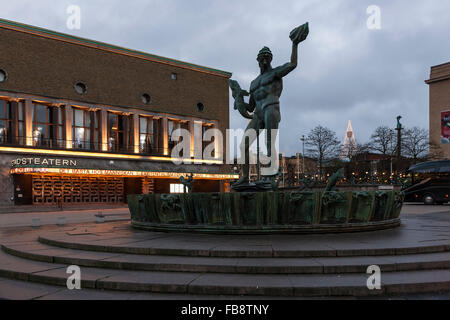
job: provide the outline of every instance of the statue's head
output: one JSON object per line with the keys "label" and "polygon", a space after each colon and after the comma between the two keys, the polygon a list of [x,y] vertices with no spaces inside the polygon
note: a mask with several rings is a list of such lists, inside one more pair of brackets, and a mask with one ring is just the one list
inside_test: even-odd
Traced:
{"label": "statue's head", "polygon": [[271,50],[267,47],[265,45],[259,52],[257,56],[257,60],[262,71],[266,69],[269,67],[273,57]]}

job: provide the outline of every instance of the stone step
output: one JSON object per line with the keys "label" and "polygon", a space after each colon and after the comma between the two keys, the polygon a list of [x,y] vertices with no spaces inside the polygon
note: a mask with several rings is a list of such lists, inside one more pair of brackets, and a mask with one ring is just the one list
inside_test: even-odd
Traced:
{"label": "stone step", "polygon": [[[142,292],[148,292],[208,295],[226,295],[281,296],[285,297],[294,296],[361,296],[426,292],[437,292],[450,290],[450,270],[433,270],[390,272],[381,272],[381,289],[369,290],[366,285],[368,274],[345,274],[273,275],[201,273],[164,272],[142,271],[132,271],[81,267],[81,288]],[[4,252],[0,252],[0,277],[65,287],[69,275],[66,272],[67,265],[37,261],[33,261],[9,255]]]}
{"label": "stone step", "polygon": [[246,243],[245,239],[231,244],[217,244],[206,241],[199,241],[194,238],[178,239],[165,238],[149,240],[141,240],[132,242],[119,238],[101,239],[93,241],[89,236],[84,237],[80,235],[76,237],[70,237],[66,235],[47,235],[39,237],[39,242],[53,246],[70,249],[124,254],[185,256],[242,258],[243,257],[269,257],[292,258],[315,257],[378,256],[419,254],[426,253],[433,253],[450,251],[450,245],[447,240],[441,244],[427,244],[413,245],[406,243],[377,245],[362,243],[337,243],[335,249],[327,245],[322,245],[309,242],[305,243],[291,243],[287,242],[279,243],[267,241],[259,244],[253,240]]}
{"label": "stone step", "polygon": [[320,274],[343,273],[365,273],[369,265],[378,265],[383,272],[436,269],[443,269],[450,268],[450,252],[385,256],[321,257],[311,258],[233,258],[211,257],[166,256],[152,255],[119,254],[104,252],[92,252],[81,250],[59,248],[36,242],[26,242],[28,243],[2,245],[2,250],[12,255],[33,260],[54,263],[113,269],[150,271],[191,272],[230,273],[265,274]]}
{"label": "stone step", "polygon": [[[81,288],[83,290],[71,290],[66,287],[61,286],[29,282],[4,278],[0,277],[0,300],[231,300],[247,300],[251,299],[256,300],[262,300],[267,299],[272,300],[283,299],[283,297],[265,296],[235,296],[213,295],[203,295],[185,294],[167,293],[145,292],[121,291],[101,290]],[[308,299],[300,297],[291,297],[295,299]],[[405,299],[403,296],[398,299]],[[433,296],[428,297],[433,299]]]}
{"label": "stone step", "polygon": [[98,290],[94,289],[70,290],[65,287],[60,286],[36,283],[9,279],[0,277],[0,300],[190,300],[213,300],[217,301],[222,300],[273,300],[283,300],[287,299],[294,300],[306,300],[318,299],[322,300],[335,299],[347,300],[366,299],[377,299],[402,300],[448,300],[450,297],[450,291],[441,292],[437,293],[433,292],[401,294],[391,294],[389,297],[381,295],[367,297],[365,296],[346,296],[336,297],[338,296],[298,297],[254,296],[210,295],[179,294],[171,293],[139,292],[125,291]]}

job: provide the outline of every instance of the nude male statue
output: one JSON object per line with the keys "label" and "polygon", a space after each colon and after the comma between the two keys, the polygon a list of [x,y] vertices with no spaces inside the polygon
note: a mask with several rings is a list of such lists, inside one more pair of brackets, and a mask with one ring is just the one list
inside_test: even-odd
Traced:
{"label": "nude male statue", "polygon": [[[279,123],[281,119],[279,98],[282,92],[283,86],[282,78],[296,68],[298,57],[298,46],[301,41],[305,40],[309,31],[307,23],[298,27],[291,31],[290,36],[292,43],[292,50],[290,62],[276,68],[272,68],[271,63],[273,55],[271,51],[268,47],[264,47],[258,52],[257,59],[260,70],[260,74],[256,79],[251,82],[249,94],[250,94],[249,103],[245,103],[243,99],[243,95],[248,95],[248,93],[240,88],[236,81],[230,79],[230,84],[235,100],[235,107],[245,118],[252,118],[245,131],[254,130],[258,133],[260,129],[266,129],[266,138],[267,156],[271,158],[272,146],[271,140],[275,141],[276,136],[272,137],[272,129],[278,129]],[[249,148],[256,138],[256,135],[249,135],[247,139],[245,135],[240,145],[241,154],[245,153],[245,161],[241,178],[233,184],[233,187],[244,185],[249,183]],[[253,115],[249,116],[252,111]]]}

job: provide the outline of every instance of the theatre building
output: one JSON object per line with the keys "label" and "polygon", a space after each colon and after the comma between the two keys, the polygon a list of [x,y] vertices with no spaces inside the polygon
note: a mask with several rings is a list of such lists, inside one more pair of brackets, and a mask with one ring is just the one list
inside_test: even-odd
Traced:
{"label": "theatre building", "polygon": [[438,148],[441,158],[450,159],[450,62],[449,62],[431,67],[430,78],[425,81],[429,86],[429,122],[430,142],[432,142],[434,147]]}
{"label": "theatre building", "polygon": [[[229,96],[228,81],[231,73],[132,50],[5,20],[0,21],[0,206],[28,204],[124,203],[127,194],[183,192],[179,177],[194,174],[193,192],[209,192],[228,191],[230,179],[238,178],[224,162],[225,156],[220,148],[221,142],[217,135],[205,141],[203,134],[212,127],[224,133],[229,126]],[[184,140],[173,141],[172,134],[176,128],[188,129],[188,151],[184,155],[182,164],[175,163],[171,150]],[[211,144],[215,147],[211,153],[205,152]]]}

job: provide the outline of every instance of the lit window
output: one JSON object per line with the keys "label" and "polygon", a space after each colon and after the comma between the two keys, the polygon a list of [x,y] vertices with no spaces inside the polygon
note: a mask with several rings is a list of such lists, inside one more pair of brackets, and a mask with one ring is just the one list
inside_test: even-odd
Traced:
{"label": "lit window", "polygon": [[183,184],[170,184],[170,193],[184,193],[184,188]]}
{"label": "lit window", "polygon": [[2,82],[6,81],[7,78],[7,74],[4,70],[0,69],[0,82]]}
{"label": "lit window", "polygon": [[143,153],[149,153],[156,152],[156,145],[154,139],[154,131],[153,127],[154,121],[152,117],[148,117],[140,116],[139,119],[139,133],[140,131],[139,140],[140,152]]}
{"label": "lit window", "polygon": [[10,102],[4,100],[0,100],[0,144],[5,144],[3,143],[11,142],[11,136],[12,129],[11,131],[12,123],[11,110],[11,106]]}
{"label": "lit window", "polygon": [[73,110],[72,134],[73,140],[73,148],[99,150],[99,132],[100,130],[98,126],[100,117],[100,111],[91,111],[84,109],[74,107]]}
{"label": "lit window", "polygon": [[56,107],[38,103],[33,103],[32,116],[33,132],[32,130],[33,144],[34,146],[55,147],[62,147],[66,144],[63,140],[64,114],[63,110],[65,107]]}

